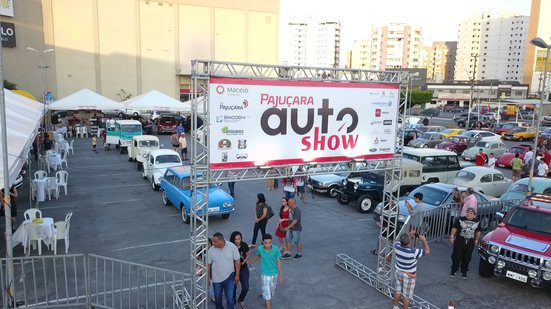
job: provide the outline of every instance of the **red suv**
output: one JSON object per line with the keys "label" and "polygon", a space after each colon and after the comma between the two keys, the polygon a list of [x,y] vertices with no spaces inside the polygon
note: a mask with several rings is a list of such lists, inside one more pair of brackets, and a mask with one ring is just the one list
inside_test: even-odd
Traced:
{"label": "red suv", "polygon": [[[529,283],[534,287],[551,286],[551,195],[533,194],[511,209],[505,214],[503,219],[496,229],[485,236],[478,247],[478,252],[480,257],[479,274],[484,277],[489,277],[493,275],[502,276],[525,283]],[[504,215],[497,213],[499,218]]]}

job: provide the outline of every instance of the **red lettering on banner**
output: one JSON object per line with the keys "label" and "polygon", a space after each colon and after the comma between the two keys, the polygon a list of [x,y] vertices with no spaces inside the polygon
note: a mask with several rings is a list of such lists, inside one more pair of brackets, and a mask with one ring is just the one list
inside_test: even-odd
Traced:
{"label": "red lettering on banner", "polygon": [[301,141],[303,146],[302,151],[315,150],[325,150],[326,146],[330,150],[336,150],[342,145],[343,150],[350,149],[354,149],[357,143],[358,135],[329,135],[326,140],[326,136],[320,135],[319,128],[314,128],[314,136],[307,136],[303,137]]}
{"label": "red lettering on banner", "polygon": [[311,96],[276,96],[265,93],[261,93],[260,101],[261,105],[270,105],[276,107],[279,105],[285,105],[289,106],[294,105],[314,105],[314,98]]}

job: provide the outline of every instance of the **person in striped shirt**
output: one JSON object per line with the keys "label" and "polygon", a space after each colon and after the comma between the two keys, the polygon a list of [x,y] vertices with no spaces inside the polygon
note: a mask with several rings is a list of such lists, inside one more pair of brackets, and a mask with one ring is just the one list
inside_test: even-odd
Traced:
{"label": "person in striped shirt", "polygon": [[[399,239],[399,242],[394,243],[395,255],[395,268],[396,290],[393,303],[393,309],[398,309],[401,296],[403,295],[403,301],[404,309],[409,308],[409,301],[413,296],[416,279],[416,275],[417,261],[420,257],[425,256],[430,254],[430,249],[424,235],[416,234],[415,229],[409,234],[402,234]],[[423,249],[412,247],[414,237],[418,237],[423,244]]]}

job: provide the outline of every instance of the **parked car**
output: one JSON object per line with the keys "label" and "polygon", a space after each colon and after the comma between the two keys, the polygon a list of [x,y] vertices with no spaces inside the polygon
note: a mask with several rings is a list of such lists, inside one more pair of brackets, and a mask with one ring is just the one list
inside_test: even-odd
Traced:
{"label": "parked car", "polygon": [[463,187],[471,187],[477,191],[492,196],[498,197],[504,194],[513,182],[512,180],[505,177],[502,172],[496,169],[492,168],[476,166],[470,166],[462,169],[452,181],[451,183]]}
{"label": "parked car", "polygon": [[166,114],[173,114],[173,112],[169,111],[165,111],[153,110],[150,116],[151,121],[153,121],[155,122],[161,115]]}
{"label": "parked car", "polygon": [[111,128],[107,127],[106,142],[107,146],[114,145],[119,148],[121,155],[127,147],[131,145],[132,137],[137,136],[143,134],[142,125],[139,121],[135,120],[115,120],[115,127]]}
{"label": "parked car", "polygon": [[175,126],[177,126],[177,121],[174,115],[168,114],[162,114],[157,120],[157,130],[158,134],[167,133],[172,133]]}
{"label": "parked car", "polygon": [[168,149],[159,149],[157,150],[153,150],[148,153],[146,160],[143,166],[143,172],[142,174],[143,178],[149,180],[151,183],[153,191],[158,191],[160,187],[160,180],[168,167],[182,166],[182,161],[180,155],[176,151]]}
{"label": "parked car", "polygon": [[471,138],[466,136],[458,135],[457,136],[453,136],[449,139],[441,142],[436,146],[437,149],[441,149],[455,152],[459,155],[461,155],[465,149],[467,149],[469,142]]}
{"label": "parked car", "polygon": [[320,193],[324,193],[328,194],[332,198],[336,197],[338,193],[337,191],[342,184],[344,180],[348,177],[348,172],[343,174],[336,174],[320,175],[310,176],[307,181],[307,186],[311,189],[315,191]]}
{"label": "parked car", "polygon": [[469,144],[473,145],[475,144],[479,141],[496,142],[500,142],[502,140],[500,135],[495,134],[495,133],[482,130],[470,130],[462,133],[461,132],[461,136],[466,136],[470,138]]}
{"label": "parked car", "polygon": [[103,118],[111,118],[126,119],[130,116],[140,116],[141,112],[139,110],[135,110],[131,109],[124,110],[120,109],[122,110],[104,110],[100,112],[103,116]]}
{"label": "parked car", "polygon": [[514,129],[509,132],[503,133],[503,139],[508,140],[522,141],[525,140],[533,140],[536,136],[536,129],[531,127],[519,127]]}
{"label": "parked car", "polygon": [[480,149],[489,157],[490,153],[494,153],[495,158],[496,157],[500,156],[505,153],[506,149],[506,145],[502,142],[496,142],[478,141],[474,146],[467,149],[463,152],[462,156],[464,160],[471,161],[475,160],[476,155],[478,154]]}
{"label": "parked car", "polygon": [[478,253],[480,257],[479,266],[479,275],[483,277],[504,276],[510,279],[529,284],[533,287],[551,286],[551,196],[547,195],[536,194],[529,197],[505,213],[498,213],[497,216],[503,219],[496,229],[484,236],[478,247]]}
{"label": "parked car", "polygon": [[148,135],[140,135],[132,137],[132,142],[128,149],[128,153],[129,161],[135,161],[137,164],[137,169],[140,170],[147,157],[148,153],[153,150],[160,149],[160,145],[159,140],[156,136]]}
{"label": "parked car", "polygon": [[465,131],[464,129],[446,129],[442,131],[441,132],[444,137],[445,138],[449,138],[453,136],[459,135]]}
{"label": "parked car", "polygon": [[415,128],[418,130],[425,133],[434,132],[441,132],[445,130],[446,128],[442,126],[429,126],[419,125]]}
{"label": "parked car", "polygon": [[[405,202],[407,200],[412,205],[416,205],[413,196],[417,193],[423,193],[423,202],[425,211],[427,211],[452,204],[453,198],[452,194],[455,187],[462,193],[468,189],[465,187],[459,187],[455,185],[442,183],[432,183],[423,185],[410,192],[407,198],[399,200],[398,215],[398,224],[403,225],[409,215]],[[476,191],[474,193],[476,199],[479,204],[493,200],[491,197]],[[429,218],[425,218],[421,229],[427,233],[431,230],[432,220]],[[378,221],[381,214],[383,205],[381,203],[376,206],[374,213],[377,215],[373,218]],[[491,213],[489,210],[479,211],[486,214]]]}
{"label": "parked car", "polygon": [[[380,171],[368,171],[370,172],[352,173],[344,180],[342,189],[338,190],[337,201],[341,204],[345,205],[351,202],[355,202],[359,212],[366,213],[370,212],[378,202],[382,201],[384,185],[384,172]],[[413,160],[403,159],[401,164],[401,174],[400,191],[395,193],[399,195],[411,191],[422,184],[422,171],[423,165]]]}
{"label": "parked car", "polygon": [[[199,203],[206,192],[195,193],[191,191],[191,170],[190,166],[180,166],[167,168],[164,175],[161,179],[162,198],[163,204],[167,206],[171,205],[180,210],[183,223],[190,223],[191,200],[194,193]],[[227,192],[221,189],[219,185],[215,184],[210,184],[208,191],[208,216],[220,215],[225,219],[229,218],[231,213],[235,211],[235,201]]]}
{"label": "parked car", "polygon": [[518,152],[520,160],[524,160],[524,156],[526,152],[528,152],[530,147],[532,147],[533,146],[527,144],[523,144],[521,145],[517,145],[512,147],[505,153],[498,157],[497,157],[496,161],[496,165],[500,167],[504,167],[511,168],[511,160],[516,157],[515,156]]}
{"label": "parked car", "polygon": [[424,133],[421,137],[414,140],[411,140],[408,144],[408,146],[418,148],[433,148],[438,144],[445,140],[445,139],[441,133],[433,132],[429,132],[431,133]]}
{"label": "parked car", "polygon": [[543,116],[541,122],[541,126],[547,127],[551,126],[551,116],[549,115],[547,116]]}
{"label": "parked car", "polygon": [[507,122],[505,123],[499,123],[494,126],[494,128],[493,132],[497,134],[502,135],[505,133],[509,132],[518,127],[527,127],[528,125],[523,122]]}
{"label": "parked car", "polygon": [[433,117],[437,117],[440,113],[440,111],[438,109],[434,108],[429,108],[422,110],[419,114],[422,116]]}
{"label": "parked car", "polygon": [[[509,188],[499,199],[504,203],[505,206],[513,206],[509,201],[516,201],[521,200],[527,197],[528,189],[529,178],[527,177],[518,180],[512,184]],[[533,177],[531,194],[542,194],[551,195],[551,179],[549,178]]]}
{"label": "parked car", "polygon": [[407,145],[411,140],[414,140],[418,138],[424,134],[425,133],[415,129],[407,129],[405,130],[399,130],[398,133],[398,139],[401,139],[403,134],[404,138],[403,145]]}

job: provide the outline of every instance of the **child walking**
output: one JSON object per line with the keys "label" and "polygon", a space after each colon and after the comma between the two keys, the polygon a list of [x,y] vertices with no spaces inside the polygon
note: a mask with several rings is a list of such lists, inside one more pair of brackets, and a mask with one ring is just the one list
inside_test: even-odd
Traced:
{"label": "child walking", "polygon": [[262,295],[265,301],[266,307],[267,309],[271,309],[271,300],[274,295],[277,284],[283,282],[283,278],[281,266],[281,253],[279,247],[272,244],[272,238],[271,234],[265,234],[263,237],[263,245],[258,247],[257,254],[249,263],[251,265],[260,259],[261,261],[261,267]]}
{"label": "child walking", "polygon": [[97,142],[97,135],[93,135],[92,140],[92,144],[93,150],[96,154],[97,152],[96,148]]}

